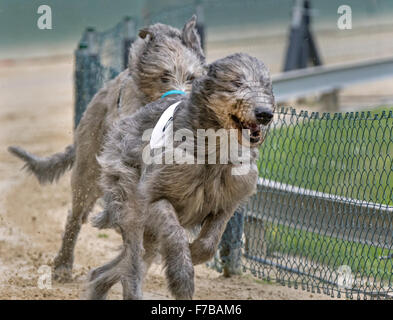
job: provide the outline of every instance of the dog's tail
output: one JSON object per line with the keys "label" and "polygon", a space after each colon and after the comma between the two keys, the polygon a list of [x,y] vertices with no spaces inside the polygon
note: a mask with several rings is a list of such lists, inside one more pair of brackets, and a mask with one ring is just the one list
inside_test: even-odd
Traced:
{"label": "dog's tail", "polygon": [[74,163],[75,159],[75,145],[68,145],[64,152],[55,154],[49,157],[40,158],[26,151],[19,147],[13,146],[8,147],[8,151],[25,162],[24,168],[29,172],[34,174],[37,178],[41,184],[50,183],[58,180],[67,170],[71,169]]}

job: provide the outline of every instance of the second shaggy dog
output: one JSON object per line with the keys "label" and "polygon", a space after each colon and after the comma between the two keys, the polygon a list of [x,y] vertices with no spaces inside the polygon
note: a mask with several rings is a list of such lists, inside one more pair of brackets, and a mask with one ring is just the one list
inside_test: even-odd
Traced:
{"label": "second shaggy dog", "polygon": [[193,16],[190,21],[186,23],[182,31],[163,24],[156,24],[140,30],[139,37],[132,46],[130,52],[130,64],[127,70],[111,81],[95,95],[86,110],[75,133],[74,145],[67,147],[66,151],[47,158],[38,158],[17,147],[9,147],[11,152],[26,162],[26,169],[35,174],[41,183],[51,182],[59,178],[67,170],[73,166],[71,181],[72,193],[72,209],[67,219],[61,247],[54,261],[54,274],[56,278],[63,280],[71,279],[74,249],[81,226],[85,221],[96,201],[102,195],[98,184],[99,168],[96,157],[101,149],[106,133],[114,121],[122,115],[130,115],[145,104],[158,99],[166,92],[172,90],[182,90],[189,93],[194,78],[199,77],[204,73],[204,57],[195,25],[197,17]]}
{"label": "second shaggy dog", "polygon": [[[264,140],[264,132],[273,117],[274,100],[269,72],[262,62],[245,54],[235,54],[215,62],[209,66],[208,74],[194,81],[190,97],[174,96],[151,103],[132,116],[120,120],[110,132],[99,162],[102,168],[102,185],[108,205],[105,211],[94,220],[96,226],[103,228],[114,227],[120,230],[124,243],[123,249],[117,258],[107,264],[92,271],[90,275],[89,299],[102,299],[116,282],[122,281],[124,299],[140,299],[142,295],[142,283],[145,273],[156,254],[160,252],[164,262],[170,292],[178,299],[192,299],[194,291],[194,265],[210,260],[215,253],[226,224],[241,201],[246,200],[256,189],[258,174],[256,163],[258,147]],[[236,145],[240,144],[249,155],[249,164],[241,174],[235,169],[243,169],[234,159],[223,159],[226,150],[214,140],[212,145],[203,139],[202,144],[188,149],[192,161],[188,163],[180,162],[159,163],[147,161],[146,151],[151,152],[152,140],[146,139],[146,134],[166,117],[167,121],[158,131],[172,130],[175,134],[180,131],[196,141],[206,131],[223,133],[233,129]],[[198,237],[189,245],[186,230],[201,226]],[[184,141],[182,136],[173,142],[175,148],[183,148]],[[229,139],[230,135],[223,134],[220,139]],[[174,109],[172,115],[167,112]]]}

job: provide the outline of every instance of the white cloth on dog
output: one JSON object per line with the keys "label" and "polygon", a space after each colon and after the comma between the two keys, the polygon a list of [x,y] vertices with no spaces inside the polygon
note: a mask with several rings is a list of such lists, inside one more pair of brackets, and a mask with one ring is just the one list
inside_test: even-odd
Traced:
{"label": "white cloth on dog", "polygon": [[164,147],[166,145],[165,140],[170,137],[173,135],[168,135],[173,128],[173,116],[175,111],[177,107],[182,101],[178,101],[167,108],[163,113],[156,124],[152,132],[150,140],[150,147],[151,149]]}

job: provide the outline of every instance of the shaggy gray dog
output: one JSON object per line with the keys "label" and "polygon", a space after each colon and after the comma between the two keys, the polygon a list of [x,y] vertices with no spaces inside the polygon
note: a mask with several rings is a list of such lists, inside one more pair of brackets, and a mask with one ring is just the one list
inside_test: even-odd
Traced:
{"label": "shaggy gray dog", "polygon": [[[111,262],[90,272],[88,296],[92,299],[104,299],[110,288],[118,281],[122,282],[124,299],[140,299],[142,295],[142,282],[145,274],[155,256],[160,253],[164,261],[169,290],[176,299],[192,299],[194,291],[194,265],[209,261],[216,252],[218,244],[227,223],[236,208],[255,191],[258,177],[256,162],[259,145],[264,141],[264,133],[273,117],[274,100],[269,72],[262,62],[246,54],[234,54],[211,64],[207,75],[194,81],[190,96],[173,96],[153,102],[133,115],[119,120],[107,136],[103,151],[98,160],[102,168],[102,186],[107,204],[106,209],[92,221],[95,226],[101,228],[117,228],[122,234],[124,245],[119,255]],[[146,162],[146,151],[152,152],[145,132],[154,127],[166,109],[180,100],[171,121],[173,131],[186,130],[196,140],[201,133],[201,129],[217,131],[231,129],[235,131],[236,143],[250,153],[250,164],[247,171],[240,175],[233,174],[233,170],[240,166],[233,160],[220,164],[221,155],[224,151],[221,144],[214,143],[215,163],[170,163]],[[190,151],[201,160],[206,160],[212,153],[212,149],[204,148],[203,154],[198,154],[200,145]],[[190,244],[185,230],[201,227],[198,237]],[[173,145],[178,148],[185,139],[181,139]],[[205,139],[201,145],[206,146]]]}
{"label": "shaggy gray dog", "polygon": [[68,216],[60,250],[54,261],[54,278],[65,281],[71,279],[74,249],[82,223],[86,222],[87,217],[96,201],[102,194],[98,184],[99,176],[99,167],[96,158],[100,151],[107,131],[115,120],[122,116],[132,114],[141,107],[152,101],[159,99],[161,95],[170,90],[182,90],[189,93],[194,78],[202,76],[205,72],[204,57],[196,27],[196,19],[194,15],[185,25],[182,31],[163,24],[156,24],[140,30],[139,36],[130,49],[130,63],[127,69],[110,82],[95,95],[86,110],[75,133],[74,144],[67,147],[64,153],[59,153],[47,158],[39,158],[17,147],[10,147],[9,151],[26,162],[25,168],[36,176],[41,183],[52,182],[58,179],[64,172],[73,167],[71,180],[72,194],[72,210]]}

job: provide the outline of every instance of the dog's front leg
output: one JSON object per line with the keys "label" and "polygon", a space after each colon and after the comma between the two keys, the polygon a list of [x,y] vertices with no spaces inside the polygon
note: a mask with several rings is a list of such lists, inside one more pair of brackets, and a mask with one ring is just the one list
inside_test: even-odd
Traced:
{"label": "dog's front leg", "polygon": [[149,225],[149,229],[154,231],[158,236],[159,241],[161,245],[161,252],[166,268],[166,275],[168,282],[169,290],[176,299],[192,299],[194,292],[194,270],[191,259],[187,234],[184,228],[180,225],[174,208],[168,200],[160,200],[150,205],[149,211],[150,215],[148,221]]}
{"label": "dog's front leg", "polygon": [[200,264],[208,261],[213,258],[214,255],[217,250],[219,242],[226,227],[227,223],[232,215],[232,213],[228,213],[223,211],[216,213],[210,213],[206,218],[203,224],[200,232],[198,238],[193,241],[190,245],[191,254],[193,266],[194,265]]}

